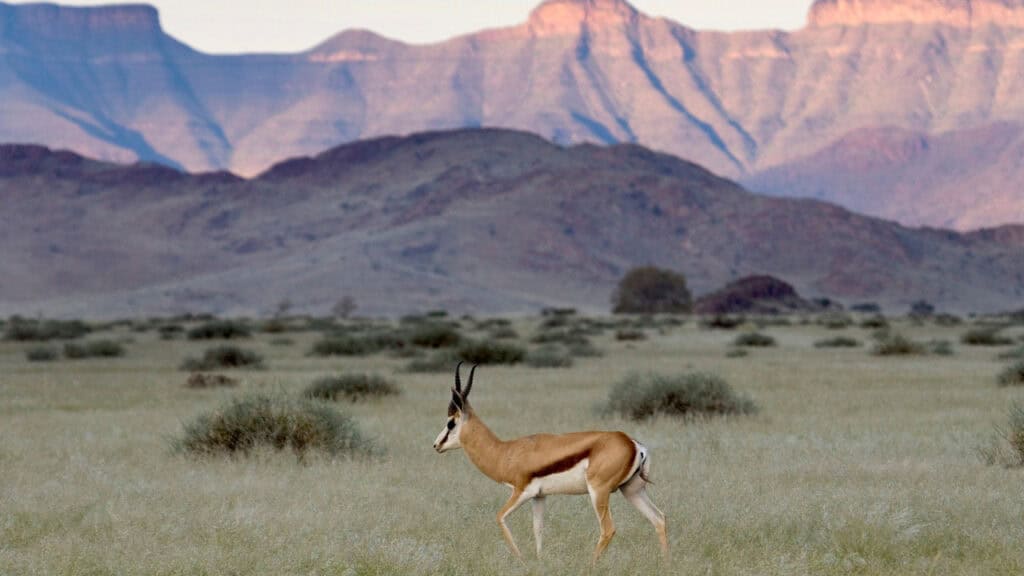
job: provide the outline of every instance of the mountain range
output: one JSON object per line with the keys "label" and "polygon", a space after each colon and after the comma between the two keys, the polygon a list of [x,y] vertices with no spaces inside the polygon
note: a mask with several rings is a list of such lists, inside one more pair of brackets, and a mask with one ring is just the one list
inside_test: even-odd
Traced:
{"label": "mountain range", "polygon": [[698,165],[633,144],[561,146],[528,133],[494,129],[473,129],[370,139],[278,163],[255,178],[244,179],[227,172],[185,173],[156,163],[112,164],[38,146],[0,145],[0,314],[110,317],[195,312],[261,315],[286,298],[300,311],[325,312],[343,296],[352,296],[364,314],[397,314],[435,308],[474,313],[528,313],[547,305],[606,312],[615,283],[631,267],[651,263],[684,272],[695,294],[706,294],[739,277],[767,273],[785,279],[807,297],[828,297],[848,302],[875,301],[899,313],[920,298],[952,312],[1018,309],[1024,295],[1024,226],[1009,226],[970,233],[908,228],[818,201],[756,195]]}
{"label": "mountain range", "polygon": [[198,52],[163,32],[155,9],[142,5],[77,8],[48,4],[0,5],[0,141],[63,148],[110,162],[148,161],[194,172],[228,170],[248,178],[289,157],[314,155],[342,143],[386,135],[482,126],[528,130],[561,145],[580,143],[636,144],[691,160],[762,193],[825,199],[905,224],[970,229],[1024,221],[1024,0],[817,0],[803,29],[791,31],[712,32],[645,15],[623,0],[546,0],[519,26],[484,31],[429,45],[410,45],[361,30],[346,31],[298,54],[211,55]]}

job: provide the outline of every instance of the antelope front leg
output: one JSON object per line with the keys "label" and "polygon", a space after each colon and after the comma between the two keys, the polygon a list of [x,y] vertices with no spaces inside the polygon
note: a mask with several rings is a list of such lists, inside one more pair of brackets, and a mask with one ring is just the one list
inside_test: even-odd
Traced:
{"label": "antelope front leg", "polygon": [[532,501],[533,523],[533,529],[534,533],[537,556],[540,559],[542,548],[542,534],[544,523],[543,514],[544,516],[544,506],[545,500],[543,496],[537,496]]}
{"label": "antelope front leg", "polygon": [[522,490],[515,488],[510,498],[500,512],[497,517],[498,522],[508,546],[515,556],[522,562],[522,556],[515,542],[511,532],[505,523],[505,519],[520,506],[526,499]]}

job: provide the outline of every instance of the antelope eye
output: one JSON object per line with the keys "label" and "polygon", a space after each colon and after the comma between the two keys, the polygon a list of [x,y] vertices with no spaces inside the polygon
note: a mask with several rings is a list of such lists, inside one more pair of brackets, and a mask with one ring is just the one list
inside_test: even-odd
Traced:
{"label": "antelope eye", "polygon": [[448,430],[452,430],[455,426],[455,421],[453,420],[449,420],[447,424],[447,428]]}

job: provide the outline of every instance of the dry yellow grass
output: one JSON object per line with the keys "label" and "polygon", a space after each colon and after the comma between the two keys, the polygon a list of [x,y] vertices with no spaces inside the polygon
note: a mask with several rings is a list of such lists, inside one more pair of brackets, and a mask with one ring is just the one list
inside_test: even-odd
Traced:
{"label": "dry yellow grass", "polygon": [[[473,402],[479,414],[502,437],[583,429],[624,429],[652,449],[655,500],[669,517],[673,558],[663,569],[651,527],[617,495],[612,502],[618,533],[595,573],[614,574],[1019,574],[1024,573],[1023,473],[982,464],[975,453],[1021,391],[996,387],[992,351],[959,347],[953,357],[876,358],[863,349],[820,350],[812,343],[834,333],[812,326],[768,328],[779,344],[737,360],[724,357],[734,334],[702,331],[691,324],[637,344],[600,339],[606,357],[579,360],[571,370],[487,367],[478,371]],[[247,389],[298,394],[313,378],[344,369],[392,374],[403,361],[384,357],[327,360],[304,357],[313,334],[290,335],[296,346],[270,346],[268,334],[251,345],[267,357],[268,371],[245,373],[237,390],[188,390],[177,364],[203,344],[159,341],[151,334],[135,335],[124,359],[30,364],[22,356],[27,345],[0,342],[0,574],[180,575],[191,574],[583,574],[599,530],[586,497],[549,498],[544,557],[521,566],[509,556],[494,519],[508,491],[477,473],[460,452],[437,456],[430,445],[443,423],[452,376],[394,373],[403,395],[344,408],[389,451],[384,461],[331,461],[315,457],[300,465],[292,455],[263,453],[233,460],[196,460],[171,454],[168,439],[179,434],[184,421]],[[664,419],[642,424],[602,418],[595,410],[618,378],[633,370],[715,372],[759,403],[758,415],[684,424]],[[532,549],[528,509],[513,516],[511,526],[524,550]],[[957,329],[899,327],[912,337],[957,339]],[[861,329],[846,333],[865,339]]]}

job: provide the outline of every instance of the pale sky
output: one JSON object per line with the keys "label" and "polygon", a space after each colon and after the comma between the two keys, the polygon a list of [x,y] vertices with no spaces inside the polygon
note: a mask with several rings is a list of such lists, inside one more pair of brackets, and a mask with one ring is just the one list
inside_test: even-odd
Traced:
{"label": "pale sky", "polygon": [[[366,28],[388,37],[414,43],[428,43],[483,29],[521,23],[541,0],[157,0],[150,0],[160,10],[162,24],[170,34],[199,50],[216,53],[259,52],[294,52],[306,49],[345,29]],[[793,29],[802,27],[812,0],[634,0],[632,4],[646,14],[667,17],[694,28],[727,30],[772,28]],[[60,4],[91,5],[117,3],[111,0],[63,0]]]}

